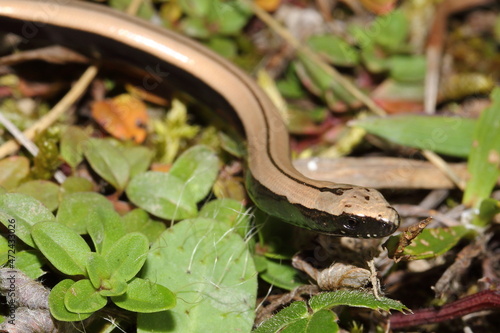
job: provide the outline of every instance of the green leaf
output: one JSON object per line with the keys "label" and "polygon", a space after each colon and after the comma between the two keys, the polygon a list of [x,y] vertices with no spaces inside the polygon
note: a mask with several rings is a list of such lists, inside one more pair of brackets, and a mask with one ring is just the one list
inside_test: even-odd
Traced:
{"label": "green leaf", "polygon": [[408,308],[398,301],[383,297],[377,299],[373,293],[359,290],[338,290],[338,291],[322,293],[314,296],[309,300],[309,305],[314,312],[316,312],[322,309],[329,309],[335,306],[344,305],[355,307],[369,308],[375,310],[385,310],[383,311],[396,310],[402,312]]}
{"label": "green leaf", "polygon": [[207,196],[215,181],[219,170],[219,162],[216,153],[206,146],[198,145],[187,150],[181,155],[177,159],[172,166],[169,173],[170,174],[185,182],[186,188],[192,195],[192,200],[198,202]]}
{"label": "green leaf", "polygon": [[149,243],[147,237],[139,233],[132,233],[124,236],[115,243],[105,257],[108,263],[112,278],[125,281],[128,281],[134,277],[140,270],[146,260],[149,247]]}
{"label": "green leaf", "polygon": [[129,184],[126,191],[127,195],[132,202],[155,216],[170,220],[178,220],[192,217],[197,215],[197,208],[196,203],[193,199],[193,195],[186,185],[185,182],[169,173],[168,174],[160,172],[148,171],[133,178]]}
{"label": "green leaf", "polygon": [[58,207],[59,203],[59,186],[51,181],[41,180],[33,180],[24,183],[17,188],[14,192],[26,194],[33,197],[38,200],[46,206],[50,211],[54,211]]}
{"label": "green leaf", "polygon": [[218,37],[210,38],[207,44],[208,47],[222,56],[228,59],[232,59],[237,55],[238,49],[236,42],[231,39],[227,38]]}
{"label": "green leaf", "polygon": [[284,333],[321,333],[325,332],[334,333],[340,331],[338,324],[336,323],[337,317],[332,311],[328,310],[321,310],[308,317],[297,321],[291,324],[279,332]]}
{"label": "green leaf", "polygon": [[[138,11],[136,15],[141,18],[148,20],[150,20],[155,14],[155,9],[153,6],[152,2],[148,0],[149,1],[141,1],[140,4]],[[110,7],[118,9],[122,11],[126,11],[132,2],[132,0],[110,0],[109,5],[111,6]]]}
{"label": "green leaf", "polygon": [[74,169],[82,162],[83,158],[83,143],[89,139],[89,134],[78,126],[69,126],[63,134],[62,134],[60,142],[60,154],[63,160]]}
{"label": "green leaf", "polygon": [[113,204],[102,195],[92,192],[78,192],[64,196],[57,213],[57,222],[58,222],[67,226],[79,234],[83,234],[87,233],[87,224],[93,214],[93,210],[99,207],[106,209],[113,209]]}
{"label": "green leaf", "polygon": [[251,12],[242,1],[217,1],[217,3],[212,6],[208,18],[207,16],[208,23],[212,28],[214,30],[220,34],[227,35],[233,35],[238,34],[247,23],[251,16]]}
{"label": "green leaf", "polygon": [[185,13],[189,16],[199,17],[203,17],[207,15],[214,4],[214,0],[179,0],[178,3],[181,7],[184,13]]}
{"label": "green leaf", "polygon": [[328,59],[329,62],[335,65],[342,66],[355,66],[359,61],[358,51],[356,49],[339,37],[332,35],[314,35],[308,39],[307,43],[312,49]]}
{"label": "green leaf", "polygon": [[89,254],[88,260],[86,265],[87,275],[92,284],[95,289],[100,289],[104,280],[108,280],[111,276],[111,271],[110,271],[108,263],[105,258],[101,255],[93,252]]}
{"label": "green leaf", "polygon": [[122,217],[122,222],[125,229],[126,233],[139,232],[145,235],[148,239],[150,243],[154,242],[161,234],[166,228],[165,224],[161,222],[152,220],[149,216],[147,212],[142,209],[134,209]]}
{"label": "green leaf", "polygon": [[[431,258],[436,257],[445,253],[457,244],[461,239],[469,234],[474,232],[473,230],[461,225],[459,226],[440,228],[425,229],[412,241],[410,245],[405,248],[401,256],[408,260],[414,260]],[[394,237],[400,237],[398,236],[391,236],[388,242]]]}
{"label": "green leaf", "polygon": [[179,222],[165,231],[152,247],[142,273],[142,277],[160,284],[180,295],[176,307],[165,313],[138,315],[138,332],[164,331],[165,317],[173,319],[171,332],[218,332],[221,328],[220,323],[224,321],[224,332],[249,332],[253,324],[257,285],[257,276],[251,256],[243,239],[229,228],[226,224],[208,218],[198,218]]}
{"label": "green leaf", "polygon": [[15,267],[20,270],[32,279],[37,279],[46,273],[42,270],[42,266],[46,263],[42,260],[41,255],[38,251],[30,250],[23,250],[25,251],[20,251],[16,253]]}
{"label": "green leaf", "polygon": [[493,219],[496,214],[500,214],[500,201],[491,198],[487,198],[482,201],[481,202],[479,210],[479,214],[473,219],[473,224],[484,227],[488,225]]}
{"label": "green leaf", "polygon": [[[10,247],[9,246],[9,242],[6,237],[5,237],[2,235],[0,235],[0,266],[9,266],[4,264],[8,263],[7,262],[9,257],[8,256]],[[13,245],[12,242],[11,245]]]}
{"label": "green leaf", "polygon": [[133,177],[148,170],[149,167],[154,154],[152,150],[145,147],[139,146],[118,146],[123,156],[127,161],[130,167],[130,178],[134,178]]}
{"label": "green leaf", "polygon": [[[68,275],[87,275],[85,267],[90,253],[90,248],[82,237],[69,228],[59,223],[53,222],[40,222],[33,226],[32,231],[32,235],[37,247],[51,263],[56,268],[61,272]],[[90,311],[78,311],[84,313]]]}
{"label": "green leaf", "polygon": [[13,156],[0,160],[0,186],[8,190],[14,189],[20,182],[22,180],[28,176],[30,169],[29,161],[26,157],[22,156]]}
{"label": "green leaf", "polygon": [[84,155],[92,167],[93,170],[105,180],[115,187],[116,190],[121,191],[125,188],[129,180],[130,172],[130,167],[127,160],[123,155],[119,148],[112,144],[110,140],[98,139],[90,139],[84,143]]}
{"label": "green leaf", "polygon": [[203,206],[199,213],[199,217],[205,217],[214,219],[226,223],[230,227],[236,227],[240,232],[239,233],[243,238],[246,233],[249,221],[250,215],[246,213],[246,208],[241,202],[231,199],[217,199],[209,202]]}
{"label": "green leaf", "polygon": [[144,279],[134,278],[128,285],[127,292],[123,295],[111,298],[116,305],[127,310],[142,313],[150,313],[164,311],[173,308],[176,304],[176,297],[170,290],[163,286]]}
{"label": "green leaf", "polygon": [[107,298],[99,294],[99,291],[94,288],[91,283],[89,279],[84,279],[76,282],[72,285],[70,287],[67,291],[64,298],[64,304],[67,310],[71,312],[80,313],[89,313],[94,312],[104,307],[107,302]]}
{"label": "green leaf", "polygon": [[307,329],[305,332],[312,333],[318,333],[329,332],[334,333],[339,331],[340,329],[336,321],[338,320],[336,314],[329,310],[323,309],[316,312],[310,317]]}
{"label": "green leaf", "polygon": [[114,209],[107,207],[97,206],[88,211],[87,220],[87,230],[93,242],[96,252],[105,255],[115,243],[125,235],[125,231],[119,214]]}
{"label": "green leaf", "polygon": [[31,235],[31,230],[32,226],[39,222],[48,221],[54,221],[55,219],[54,215],[42,204],[37,200],[28,195],[15,193],[6,194],[0,195],[0,220],[9,230],[13,230],[18,238],[31,247],[36,247]]}
{"label": "green leaf", "polygon": [[426,58],[423,56],[394,56],[389,59],[388,60],[387,64],[390,70],[390,77],[399,82],[421,82],[424,80],[426,71]]}
{"label": "green leaf", "polygon": [[352,122],[352,125],[360,127],[373,134],[377,135],[397,144],[421,149],[425,149],[444,154],[459,157],[465,157],[469,154],[472,141],[473,128],[477,122],[473,119],[453,117],[429,116],[409,115],[407,116],[396,116],[380,118],[368,118]]}
{"label": "green leaf", "polygon": [[69,194],[79,192],[92,192],[94,187],[94,184],[89,180],[85,178],[79,177],[68,177],[61,186],[61,198]]}
{"label": "green leaf", "polygon": [[186,17],[181,21],[180,26],[182,33],[186,35],[194,38],[203,39],[210,37],[211,33],[208,28],[204,19],[196,17]]}
{"label": "green leaf", "polygon": [[266,263],[264,271],[260,272],[260,277],[265,281],[282,289],[291,290],[295,288],[304,284],[300,277],[299,272],[288,264],[275,260],[273,260],[263,257]]}
{"label": "green leaf", "polygon": [[297,301],[292,303],[287,307],[279,312],[268,320],[263,323],[256,329],[251,332],[256,333],[271,333],[278,332],[284,327],[292,323],[304,318],[308,317],[308,311],[307,307],[305,303],[301,301]]}
{"label": "green leaf", "polygon": [[109,279],[111,280],[107,280],[103,281],[103,285],[101,289],[99,290],[99,294],[102,296],[108,297],[115,296],[120,296],[126,293],[128,289],[128,284],[122,280],[114,279]]}
{"label": "green leaf", "polygon": [[293,63],[292,63],[287,70],[283,79],[277,81],[277,86],[283,97],[295,99],[304,98],[305,92],[295,71]]}
{"label": "green leaf", "polygon": [[394,10],[389,14],[384,16],[380,16],[374,21],[369,29],[365,29],[365,32],[373,38],[374,42],[391,52],[402,51],[407,47],[406,39],[408,38],[409,30],[409,22],[405,14],[402,10]]}
{"label": "green leaf", "polygon": [[463,203],[470,206],[479,207],[481,201],[489,197],[500,175],[500,88],[495,88],[491,94],[492,104],[483,111],[474,129],[473,142],[468,161],[468,170],[471,176],[467,184],[463,199]]}
{"label": "green leaf", "polygon": [[[354,105],[358,102],[354,96],[349,92],[336,80],[335,80],[327,73],[315,62],[310,59],[306,56],[298,53],[300,64],[297,65],[297,73],[302,82],[311,82],[309,83],[315,87],[312,90],[309,86],[308,88],[311,92],[323,98],[330,105],[334,105],[338,99],[349,105]],[[301,68],[305,69],[303,71],[299,70]]]}
{"label": "green leaf", "polygon": [[76,313],[68,311],[64,303],[64,299],[66,294],[71,287],[75,282],[70,279],[65,279],[57,284],[51,291],[49,295],[48,301],[51,314],[55,319],[62,321],[81,321],[91,316],[93,313]]}

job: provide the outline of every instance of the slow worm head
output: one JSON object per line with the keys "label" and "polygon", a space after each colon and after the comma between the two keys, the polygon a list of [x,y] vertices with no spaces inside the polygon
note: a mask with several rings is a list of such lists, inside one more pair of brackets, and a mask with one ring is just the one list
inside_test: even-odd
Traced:
{"label": "slow worm head", "polygon": [[247,183],[249,195],[261,209],[292,224],[319,232],[333,235],[365,238],[386,236],[394,232],[399,225],[399,216],[378,191],[362,187],[312,180],[299,173],[290,162],[288,134],[279,115],[270,101],[254,82],[243,72],[227,61],[193,41],[161,28],[102,6],[71,0],[1,0],[0,5],[0,30],[13,32],[24,38],[26,43],[39,37],[82,50],[98,50],[103,56],[128,62],[144,69],[153,69],[159,73],[173,74],[168,77],[182,77],[188,88],[194,81],[203,84],[204,89],[190,89],[190,93],[203,95],[207,99],[220,99],[236,114],[243,126],[248,145],[248,161]]}

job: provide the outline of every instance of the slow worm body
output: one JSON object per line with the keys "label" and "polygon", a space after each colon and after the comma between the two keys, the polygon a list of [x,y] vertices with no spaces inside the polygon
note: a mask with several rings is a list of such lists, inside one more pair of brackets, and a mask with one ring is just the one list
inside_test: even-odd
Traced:
{"label": "slow worm body", "polygon": [[[312,180],[299,173],[291,164],[289,152],[288,133],[274,106],[252,79],[233,65],[195,42],[159,27],[102,6],[72,0],[0,0],[0,30],[17,33],[27,42],[37,39],[46,39],[92,53],[94,49],[109,59],[118,59],[134,65],[150,73],[160,81],[181,76],[185,87],[190,88],[192,82],[200,82],[205,89],[189,89],[191,94],[203,95],[205,99],[221,98],[240,120],[247,139],[247,162],[249,171],[246,175],[248,192],[253,201],[264,211],[297,226],[332,235],[366,238],[387,236],[395,231],[399,225],[399,216],[378,191],[358,186]],[[145,78],[143,82],[145,89],[158,83]]]}

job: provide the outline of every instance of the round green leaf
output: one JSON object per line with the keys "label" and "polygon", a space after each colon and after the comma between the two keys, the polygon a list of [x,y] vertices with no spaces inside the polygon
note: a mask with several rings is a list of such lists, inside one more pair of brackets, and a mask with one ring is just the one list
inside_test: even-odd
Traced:
{"label": "round green leaf", "polygon": [[[32,235],[37,247],[51,263],[56,268],[61,272],[68,275],[87,275],[86,266],[89,255],[91,251],[85,240],[71,229],[59,223],[53,222],[40,222],[33,226],[32,231]],[[76,311],[84,313],[90,311]]]}
{"label": "round green leaf", "polygon": [[146,236],[140,233],[131,233],[120,238],[110,250],[105,257],[113,278],[124,281],[128,281],[134,277],[140,270],[144,264],[145,260],[146,260],[149,247],[149,242]]}
{"label": "round green leaf", "polygon": [[68,177],[61,186],[61,198],[69,194],[79,192],[92,192],[94,185],[92,182],[85,178],[79,177]]}
{"label": "round green leaf", "polygon": [[124,227],[120,215],[112,208],[98,206],[88,211],[87,220],[86,224],[88,233],[92,239],[96,252],[103,254],[106,254],[117,241],[125,235]]}
{"label": "round green leaf", "polygon": [[70,279],[65,279],[57,284],[51,291],[49,295],[48,301],[51,314],[55,319],[62,321],[80,321],[90,317],[93,313],[76,313],[68,311],[64,303],[64,299],[66,294],[70,288],[75,282]]}
{"label": "round green leaf", "polygon": [[175,161],[170,170],[169,174],[173,175],[184,182],[186,187],[192,195],[192,200],[198,202],[207,196],[211,189],[216,179],[219,169],[219,162],[216,153],[206,146],[198,145],[187,150]]}
{"label": "round green leaf", "polygon": [[163,286],[144,279],[135,278],[128,284],[128,288],[126,293],[120,296],[115,297],[111,297],[112,301],[118,306],[124,309],[131,311],[143,313],[149,313],[167,310],[173,308],[176,304],[176,297],[170,290]]}
{"label": "round green leaf", "polygon": [[99,294],[99,291],[94,288],[91,283],[89,279],[84,279],[76,282],[69,288],[65,295],[64,300],[64,304],[67,310],[71,312],[80,313],[89,313],[94,312],[104,307],[107,302],[107,298]]}
{"label": "round green leaf", "polygon": [[51,181],[41,180],[34,180],[21,184],[15,191],[15,192],[24,194],[29,195],[35,198],[44,204],[50,211],[54,211],[58,207],[59,201],[59,186]]}
{"label": "round green leaf", "polygon": [[13,156],[0,160],[0,186],[6,188],[4,189],[10,190],[16,187],[22,179],[24,179],[29,173],[29,161],[26,157],[22,156]]}
{"label": "round green leaf", "polygon": [[145,173],[140,174],[132,179],[127,188],[126,192],[129,198],[133,203],[154,215],[165,219],[174,220],[178,220],[192,217],[197,215],[197,207],[192,194],[185,182],[173,175],[160,172],[149,171]]}
{"label": "round green leaf", "polygon": [[69,194],[64,197],[57,212],[57,221],[62,224],[67,226],[79,234],[83,234],[87,233],[87,224],[93,213],[94,208],[101,207],[113,210],[113,204],[102,195],[92,192],[76,192],[78,193]]}
{"label": "round green leaf", "polygon": [[115,279],[109,279],[111,280],[107,280],[103,281],[103,284],[99,292],[100,294],[101,295],[106,297],[113,296],[119,296],[124,294],[128,289],[128,284],[125,282],[121,280]]}
{"label": "round green leaf", "polygon": [[148,213],[142,209],[134,209],[122,217],[122,222],[126,232],[129,233],[135,232],[139,232],[145,235],[148,239],[150,243],[156,240],[166,228],[165,224],[161,222],[153,220],[149,217]]}
{"label": "round green leaf", "polygon": [[92,167],[93,170],[105,180],[115,187],[119,191],[124,189],[129,179],[130,171],[130,167],[127,160],[120,151],[119,148],[115,147],[109,140],[97,139],[90,139],[84,143],[84,155]]}
{"label": "round green leaf", "polygon": [[[175,319],[175,329],[170,332],[220,332],[220,323],[224,321],[224,331],[231,332],[241,331],[246,332],[250,331],[254,320],[254,305],[256,300],[257,276],[251,256],[243,239],[226,224],[208,218],[198,218],[179,222],[165,232],[153,245],[142,271],[142,277],[160,284],[180,295],[176,306],[166,315]],[[165,313],[138,316],[138,332],[160,331],[164,324]]]}
{"label": "round green leaf", "polygon": [[78,165],[83,159],[83,143],[89,139],[89,135],[83,130],[77,126],[69,126],[63,134],[62,133],[60,144],[60,153],[63,160],[74,169],[78,166]]}
{"label": "round green leaf", "polygon": [[55,220],[54,216],[42,203],[30,196],[18,193],[10,193],[6,194],[0,195],[0,220],[9,230],[13,230],[16,236],[28,245],[32,247],[36,247],[31,235],[31,230],[32,226],[39,222]]}
{"label": "round green leaf", "polygon": [[308,45],[314,50],[324,56],[333,64],[341,66],[355,66],[359,61],[359,53],[356,49],[339,37],[329,34],[325,35],[314,35],[308,39]]}
{"label": "round green leaf", "polygon": [[96,290],[97,289],[101,288],[102,282],[103,280],[107,280],[111,277],[111,273],[109,269],[109,266],[105,258],[101,255],[93,252],[89,254],[88,261],[86,267],[89,279]]}

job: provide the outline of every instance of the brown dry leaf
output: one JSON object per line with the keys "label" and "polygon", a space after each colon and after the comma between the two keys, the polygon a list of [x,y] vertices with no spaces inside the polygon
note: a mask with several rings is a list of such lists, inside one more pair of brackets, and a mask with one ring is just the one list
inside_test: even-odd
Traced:
{"label": "brown dry leaf", "polygon": [[123,94],[116,97],[102,101],[94,102],[92,106],[92,118],[109,133],[116,138],[123,140],[131,139],[138,143],[142,143],[147,135],[146,128],[148,121],[148,116],[146,110],[146,105],[140,100],[128,94]]}
{"label": "brown dry leaf", "polygon": [[276,10],[279,6],[281,2],[281,0],[256,0],[255,2],[257,6],[268,12],[272,12]]}
{"label": "brown dry leaf", "polygon": [[388,13],[393,10],[395,6],[396,0],[360,0],[360,1],[364,7],[375,14],[379,15],[383,15]]}

